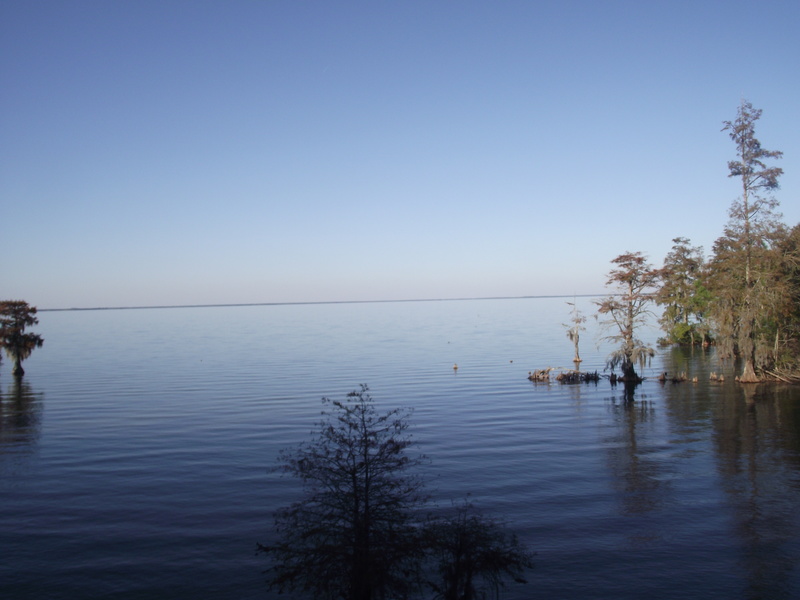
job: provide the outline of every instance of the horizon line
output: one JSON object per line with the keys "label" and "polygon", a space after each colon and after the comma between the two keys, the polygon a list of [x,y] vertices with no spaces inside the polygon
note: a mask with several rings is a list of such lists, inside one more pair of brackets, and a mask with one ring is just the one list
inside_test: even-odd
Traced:
{"label": "horizon line", "polygon": [[171,305],[112,306],[53,308],[47,308],[37,309],[38,312],[97,311],[104,310],[139,310],[185,308],[211,308],[234,307],[265,306],[314,305],[339,304],[392,303],[417,302],[473,301],[478,300],[510,300],[519,299],[595,297],[603,294],[556,294],[550,295],[500,296],[476,297],[436,298],[401,299],[369,300],[343,300],[309,301],[262,302],[242,303],[181,304]]}

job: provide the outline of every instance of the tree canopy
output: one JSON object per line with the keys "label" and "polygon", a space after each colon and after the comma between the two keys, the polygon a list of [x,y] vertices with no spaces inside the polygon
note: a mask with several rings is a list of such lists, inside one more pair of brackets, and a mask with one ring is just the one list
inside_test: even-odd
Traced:
{"label": "tree canopy", "polygon": [[418,534],[413,524],[414,511],[422,507],[425,501],[420,480],[408,471],[423,459],[406,455],[412,442],[406,434],[408,414],[397,409],[379,415],[366,388],[351,392],[344,401],[322,399],[328,408],[316,438],[294,450],[281,453],[281,470],[302,480],[306,491],[303,499],[277,512],[275,524],[279,539],[275,544],[259,548],[276,559],[271,568],[271,585],[281,592],[295,590],[313,593],[315,598],[341,598],[351,600],[367,600],[386,593],[403,595],[410,584],[408,576],[418,558]]}
{"label": "tree canopy", "polygon": [[673,239],[673,247],[666,257],[660,273],[661,284],[654,297],[656,303],[665,307],[660,322],[667,335],[666,342],[693,345],[698,342],[707,342],[708,332],[705,316],[708,306],[709,295],[703,284],[702,278],[705,265],[702,248],[691,246],[688,238],[678,237]]}
{"label": "tree canopy", "polygon": [[33,350],[43,345],[44,339],[38,334],[25,332],[26,328],[38,324],[37,309],[20,300],[0,301],[0,345],[14,362],[12,374],[18,377],[24,376],[24,372],[21,363],[30,356]]}
{"label": "tree canopy", "polygon": [[573,342],[575,354],[573,361],[576,365],[582,361],[579,350],[580,332],[585,330],[584,323],[586,322],[586,318],[577,307],[577,302],[567,302],[568,305],[572,306],[571,315],[571,324],[567,325],[568,324],[563,325],[567,328],[567,337]]}
{"label": "tree canopy", "polygon": [[777,211],[779,204],[773,194],[778,188],[783,170],[769,163],[782,157],[782,152],[765,149],[756,136],[756,125],[763,112],[743,99],[733,120],[723,122],[722,131],[727,132],[734,145],[736,157],[727,163],[729,177],[740,179],[741,195],[732,202],[722,234],[713,244],[711,255],[706,262],[700,248],[692,247],[687,238],[675,237],[673,249],[666,257],[656,301],[665,307],[661,322],[668,342],[687,344],[702,342],[716,344],[721,358],[736,357],[739,363],[738,381],[745,383],[761,381],[764,376],[797,372],[800,328],[800,230],[787,228]]}
{"label": "tree canopy", "polygon": [[323,399],[326,409],[313,440],[280,454],[278,470],[303,481],[304,497],[275,513],[275,542],[256,546],[269,559],[268,578],[269,586],[281,593],[299,594],[317,599],[368,600],[420,597],[424,590],[433,590],[439,599],[477,599],[486,584],[496,589],[508,576],[519,580],[523,571],[532,566],[531,555],[502,525],[475,512],[471,506],[462,508],[454,517],[424,518],[428,499],[421,479],[412,471],[426,461],[423,455],[410,455],[413,444],[408,432],[410,412],[398,409],[379,414],[365,385],[342,401]]}
{"label": "tree canopy", "polygon": [[743,194],[733,202],[729,211],[730,219],[722,237],[715,242],[709,281],[712,292],[717,298],[715,315],[720,339],[726,346],[739,354],[742,362],[741,382],[753,382],[760,380],[755,368],[764,364],[759,357],[765,325],[763,316],[775,302],[775,258],[773,250],[777,241],[783,234],[779,216],[775,213],[778,203],[771,193],[779,187],[778,179],[783,173],[782,169],[767,165],[765,160],[782,158],[782,152],[765,150],[755,135],[755,125],[763,112],[743,100],[739,106],[735,120],[724,122],[723,131],[727,131],[736,148],[737,158],[728,162],[729,176],[740,178]]}
{"label": "tree canopy", "polygon": [[654,354],[654,350],[637,337],[637,329],[645,324],[651,313],[649,306],[653,299],[653,294],[659,279],[659,271],[653,268],[640,252],[626,252],[611,261],[617,266],[611,270],[608,277],[607,285],[613,287],[616,293],[598,302],[598,313],[606,318],[603,323],[608,333],[605,340],[618,344],[618,349],[611,354],[607,362],[607,367],[613,370],[619,366],[622,372],[621,381],[633,384],[641,381],[641,376],[636,373],[635,365],[643,366]]}

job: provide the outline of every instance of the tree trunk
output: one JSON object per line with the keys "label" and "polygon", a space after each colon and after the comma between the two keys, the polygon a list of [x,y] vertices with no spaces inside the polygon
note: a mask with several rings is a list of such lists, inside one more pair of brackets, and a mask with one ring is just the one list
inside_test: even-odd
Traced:
{"label": "tree trunk", "polygon": [[22,377],[24,374],[24,370],[21,365],[21,362],[18,357],[15,361],[15,362],[14,366],[12,370],[12,375],[16,377]]}
{"label": "tree trunk", "polygon": [[743,370],[741,375],[739,378],[739,383],[756,383],[760,382],[760,378],[756,375],[754,367],[753,360],[749,358],[745,360]]}
{"label": "tree trunk", "polygon": [[634,366],[633,362],[629,360],[625,360],[621,366],[622,374],[622,380],[626,383],[640,383],[642,380],[636,372]]}

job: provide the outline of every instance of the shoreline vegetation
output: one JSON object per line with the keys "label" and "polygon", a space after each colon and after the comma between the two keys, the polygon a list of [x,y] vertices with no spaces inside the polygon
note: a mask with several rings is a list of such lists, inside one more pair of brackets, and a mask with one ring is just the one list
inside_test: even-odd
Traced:
{"label": "shoreline vegetation", "polygon": [[[767,163],[782,158],[782,151],[766,150],[755,136],[755,125],[763,112],[742,99],[735,120],[723,122],[722,132],[727,132],[736,149],[736,159],[728,161],[728,177],[741,181],[741,195],[731,203],[722,236],[714,242],[710,257],[706,259],[703,248],[693,246],[687,237],[675,237],[661,268],[654,268],[642,253],[628,251],[613,259],[606,286],[617,292],[596,302],[598,319],[607,334],[603,339],[617,346],[605,361],[612,385],[621,381],[630,392],[643,380],[641,373],[656,351],[637,336],[653,315],[652,304],[664,307],[659,323],[666,336],[658,340],[660,346],[715,346],[721,359],[735,361],[738,373],[734,380],[742,384],[769,382],[800,383],[800,224],[791,227],[782,222],[778,201],[773,194],[784,171]],[[575,365],[579,365],[578,339],[584,317],[573,307],[572,325],[567,325],[567,336],[575,345]],[[551,371],[541,369],[532,373],[529,380],[547,381]],[[688,380],[684,375],[663,373],[659,380],[679,382]],[[576,374],[571,379],[581,381],[582,375]]]}
{"label": "shoreline vegetation", "polygon": [[[654,348],[639,338],[639,331],[656,315],[651,311],[654,304],[664,308],[658,322],[665,336],[657,340],[658,346],[714,346],[723,361],[732,360],[738,373],[733,379],[740,384],[776,383],[800,383],[800,224],[791,227],[783,222],[774,193],[783,170],[767,163],[783,157],[782,151],[766,150],[755,136],[755,125],[763,112],[742,99],[735,120],[723,122],[722,132],[726,132],[736,147],[736,159],[728,161],[728,177],[741,181],[741,195],[731,203],[722,235],[715,242],[707,259],[702,247],[693,246],[687,237],[675,237],[661,268],[654,268],[643,253],[628,251],[613,259],[606,285],[614,292],[596,302],[596,317],[606,334],[603,339],[616,347],[605,361],[611,384],[623,383],[630,399],[634,388],[643,381],[642,371],[656,354]],[[571,324],[563,325],[575,347],[574,370],[563,370],[555,379],[563,382],[578,383],[597,380],[593,374],[580,372],[579,338],[585,318],[572,302],[567,302],[572,308]],[[549,382],[553,368],[530,371],[528,379],[535,382]],[[683,373],[659,375],[658,381],[678,383],[691,380]]]}

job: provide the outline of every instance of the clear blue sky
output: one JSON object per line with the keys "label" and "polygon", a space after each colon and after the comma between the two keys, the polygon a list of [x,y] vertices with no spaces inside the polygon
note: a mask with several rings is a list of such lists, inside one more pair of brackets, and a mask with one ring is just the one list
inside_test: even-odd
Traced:
{"label": "clear blue sky", "polygon": [[602,293],[611,259],[625,251],[643,251],[659,266],[674,237],[685,236],[710,251],[740,190],[725,168],[735,149],[722,127],[744,97],[764,111],[756,131],[765,148],[785,152],[779,198],[786,223],[800,223],[800,2],[562,1],[497,2],[384,1],[0,1],[0,298],[21,298],[41,308]]}

